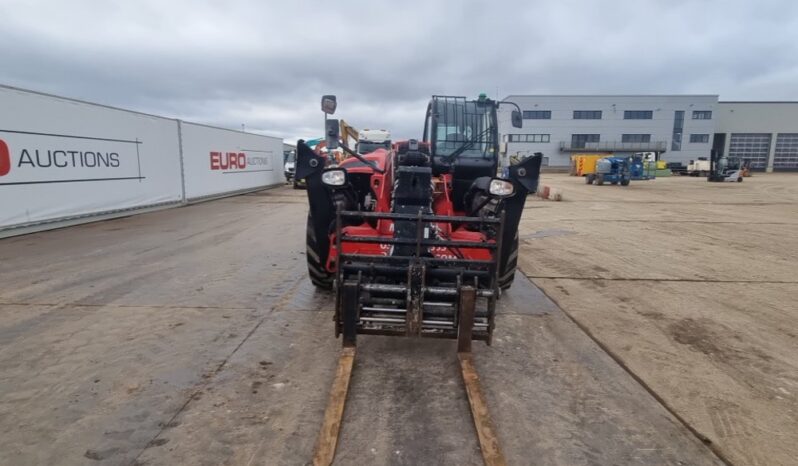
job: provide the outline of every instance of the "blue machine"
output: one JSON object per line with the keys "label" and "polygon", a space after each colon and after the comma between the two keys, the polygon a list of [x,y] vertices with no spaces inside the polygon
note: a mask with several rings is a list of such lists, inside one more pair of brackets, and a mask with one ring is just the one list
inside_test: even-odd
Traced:
{"label": "blue machine", "polygon": [[652,180],[656,178],[656,162],[652,162],[655,169],[650,168],[653,165],[649,165],[649,169],[646,168],[646,163],[642,155],[637,154],[630,157],[630,171],[632,180]]}
{"label": "blue machine", "polygon": [[619,184],[623,186],[629,185],[631,178],[631,165],[629,157],[606,157],[597,161],[596,166],[596,173],[588,174],[586,178],[586,184],[593,184],[595,180],[596,185],[602,185],[606,182],[615,185]]}

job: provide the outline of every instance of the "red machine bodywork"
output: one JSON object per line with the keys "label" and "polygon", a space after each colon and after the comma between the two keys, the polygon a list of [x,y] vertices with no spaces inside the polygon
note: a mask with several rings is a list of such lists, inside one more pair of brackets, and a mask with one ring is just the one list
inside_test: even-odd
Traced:
{"label": "red machine bodywork", "polygon": [[[374,212],[391,213],[391,202],[393,161],[394,151],[379,149],[363,156],[384,172],[377,172],[354,157],[346,158],[339,166],[346,169],[348,174],[365,174],[370,176],[370,186],[376,201]],[[387,256],[391,254],[392,246],[388,244],[358,243],[346,242],[346,236],[365,236],[393,238],[393,221],[388,219],[379,219],[375,228],[366,222],[356,226],[349,226],[342,228],[341,249],[346,254],[378,255]],[[465,216],[464,212],[455,210],[451,198],[452,182],[450,173],[433,177],[434,190],[432,206],[434,215],[445,216]],[[488,240],[483,233],[467,230],[464,226],[453,229],[449,222],[431,223],[439,239],[455,241],[495,243],[494,239]],[[445,247],[433,247],[428,250],[435,258],[446,259],[466,258],[476,260],[491,260],[491,253],[488,249]],[[326,265],[327,270],[332,273],[336,272],[338,253],[334,232],[330,237],[330,246],[328,259]]]}

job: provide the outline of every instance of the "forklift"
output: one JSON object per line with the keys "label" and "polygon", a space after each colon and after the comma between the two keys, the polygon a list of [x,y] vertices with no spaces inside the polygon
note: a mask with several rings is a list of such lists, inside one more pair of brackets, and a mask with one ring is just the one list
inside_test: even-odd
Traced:
{"label": "forklift", "polygon": [[743,171],[738,164],[736,167],[730,165],[727,157],[719,151],[712,149],[710,155],[710,170],[706,181],[713,182],[743,182]]}

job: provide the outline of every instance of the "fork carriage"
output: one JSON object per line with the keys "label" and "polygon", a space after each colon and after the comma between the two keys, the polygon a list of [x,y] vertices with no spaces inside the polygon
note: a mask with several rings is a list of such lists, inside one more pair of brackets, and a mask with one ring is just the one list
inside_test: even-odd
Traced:
{"label": "fork carriage", "polygon": [[[474,300],[465,304],[475,307],[467,324],[472,328],[472,338],[490,343],[494,326],[496,301],[500,293],[497,281],[499,256],[501,257],[503,218],[423,215],[345,211],[339,211],[336,216],[335,249],[337,261],[336,286],[336,336],[342,334],[345,344],[354,344],[357,334],[391,335],[442,338],[457,338],[460,330],[462,307],[460,297],[464,289],[474,289]],[[400,222],[415,229],[415,239],[350,234],[342,227],[343,219],[370,220]],[[431,229],[438,230],[438,224],[469,227],[478,231],[489,227],[497,232],[496,239],[487,241],[456,241],[436,238],[429,234]],[[368,255],[346,250],[361,244],[380,245],[387,253],[391,248],[404,247],[407,255]],[[456,253],[466,248],[473,254],[473,250],[483,251],[485,259],[473,259]]]}

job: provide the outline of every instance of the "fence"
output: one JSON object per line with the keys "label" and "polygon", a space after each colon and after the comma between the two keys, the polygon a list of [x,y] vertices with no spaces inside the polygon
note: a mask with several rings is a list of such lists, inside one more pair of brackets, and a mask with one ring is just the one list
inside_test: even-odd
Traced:
{"label": "fence", "polygon": [[0,85],[0,237],[149,210],[182,205],[190,201],[261,189],[282,182],[282,139],[206,126],[8,87]]}

